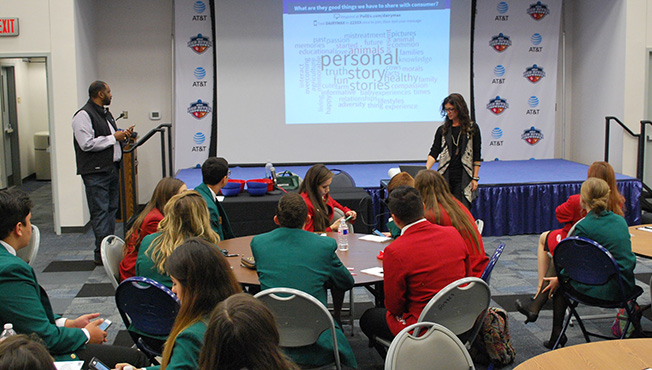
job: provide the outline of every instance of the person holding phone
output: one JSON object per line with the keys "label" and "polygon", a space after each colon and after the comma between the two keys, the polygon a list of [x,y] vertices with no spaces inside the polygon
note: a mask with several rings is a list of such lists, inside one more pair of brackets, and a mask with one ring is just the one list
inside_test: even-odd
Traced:
{"label": "person holding phone", "polygon": [[336,208],[342,211],[345,216],[350,216],[351,223],[355,221],[357,217],[357,213],[353,210],[341,205],[330,196],[330,185],[334,174],[322,164],[315,164],[307,172],[303,181],[300,185],[298,191],[308,207],[308,213],[310,217],[304,228],[306,231],[319,232],[330,231],[337,232],[341,219],[333,220],[334,209]]}
{"label": "person holding phone", "polygon": [[[177,295],[181,302],[180,309],[169,336],[164,346],[161,365],[146,368],[147,370],[184,369],[197,369],[208,321],[212,310],[222,301],[232,295],[241,292],[240,286],[232,272],[229,264],[219,249],[209,242],[200,238],[191,238],[175,249],[165,262],[166,271],[170,274],[173,284],[172,291]],[[128,363],[120,363],[116,365],[116,370],[123,370],[128,366],[133,366]]]}
{"label": "person holding phone", "polygon": [[138,350],[122,347],[103,344],[106,340],[106,332],[99,327],[105,321],[99,318],[99,312],[82,315],[75,319],[68,319],[54,315],[48,295],[39,284],[35,273],[31,266],[15,255],[17,251],[29,245],[31,237],[31,214],[32,202],[27,194],[19,190],[12,189],[0,191],[0,264],[0,325],[11,322],[17,334],[29,334],[34,333],[43,340],[50,353],[58,360],[67,361],[82,359],[87,362],[94,356],[111,365],[122,359],[128,358],[141,366],[149,364],[146,356]]}
{"label": "person holding phone", "polygon": [[107,83],[100,81],[94,81],[89,87],[89,101],[73,115],[72,126],[74,135],[73,142],[76,158],[77,174],[82,176],[84,184],[95,240],[94,261],[96,265],[102,265],[101,254],[100,250],[102,241],[106,236],[115,234],[115,223],[119,200],[119,169],[122,156],[122,148],[131,136],[133,132],[133,126],[124,131],[119,129],[113,116],[108,108],[112,100],[111,90]]}

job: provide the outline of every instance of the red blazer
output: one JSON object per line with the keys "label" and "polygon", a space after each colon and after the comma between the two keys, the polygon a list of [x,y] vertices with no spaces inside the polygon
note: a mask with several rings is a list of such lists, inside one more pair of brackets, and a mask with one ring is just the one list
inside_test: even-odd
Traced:
{"label": "red blazer", "polygon": [[[304,200],[308,208],[308,213],[311,217],[304,227],[304,230],[314,232],[314,226],[313,222],[315,214],[315,208],[309,198],[308,193],[304,192],[299,194]],[[329,195],[327,199],[326,205],[328,209],[329,215],[329,221],[330,219],[332,222],[333,210],[335,208],[339,209],[345,213],[352,210],[347,207],[343,206],[336,201]],[[329,226],[325,231],[332,231]]]}
{"label": "red blazer", "polygon": [[[473,226],[479,243],[480,250],[479,252],[473,243],[473,239],[467,235],[463,237],[470,256],[471,272],[471,276],[479,278],[482,274],[488,263],[489,259],[486,254],[481,236],[475,223],[475,219],[470,212],[459,200],[455,199],[462,210],[466,213],[467,217]],[[452,222],[449,215],[439,203],[440,215],[440,219],[439,223],[436,222],[435,215],[432,210],[425,210],[425,216],[427,220],[434,224],[438,224],[442,226],[452,226]]]}
{"label": "red blazer", "polygon": [[552,230],[549,234],[547,240],[548,250],[553,254],[555,248],[560,241],[565,238],[573,225],[586,215],[586,211],[580,207],[580,194],[570,195],[567,201],[563,203],[556,208],[556,215],[558,222],[565,226],[561,229]]}
{"label": "red blazer", "polygon": [[466,276],[471,276],[469,255],[464,241],[456,229],[452,227],[436,225],[424,220],[408,228],[405,233],[385,248],[383,261],[384,279],[385,305],[387,309],[387,322],[391,332],[396,336],[403,328],[416,322],[424,307],[433,296],[450,283]]}
{"label": "red blazer", "polygon": [[146,215],[141,225],[139,233],[133,233],[129,241],[127,241],[126,250],[127,251],[122,260],[119,266],[121,281],[131,277],[135,276],[135,267],[138,254],[136,250],[136,244],[139,238],[139,234],[143,236],[139,240],[150,234],[157,232],[158,225],[164,217],[162,213],[156,208],[154,208]]}

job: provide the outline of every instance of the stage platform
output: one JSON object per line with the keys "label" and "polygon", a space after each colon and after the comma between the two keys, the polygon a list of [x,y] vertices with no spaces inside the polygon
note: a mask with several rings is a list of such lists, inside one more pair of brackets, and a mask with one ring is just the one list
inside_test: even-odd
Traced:
{"label": "stage platform", "polygon": [[[472,206],[472,212],[475,217],[484,220],[485,225],[483,235],[490,236],[513,235],[539,233],[561,227],[555,218],[554,209],[571,195],[579,193],[581,184],[586,178],[588,166],[561,159],[544,160],[498,161],[483,162],[480,172],[479,195]],[[382,228],[385,215],[379,214],[381,201],[384,197],[380,182],[384,179],[388,179],[388,170],[401,164],[414,165],[419,163],[401,163],[349,164],[326,165],[329,168],[343,170],[350,174],[356,182],[356,186],[364,188],[372,197],[375,218],[366,222]],[[616,174],[619,190],[626,199],[626,219],[629,225],[640,224],[640,197],[642,186],[638,179],[623,175]],[[236,166],[231,168],[231,178],[245,180],[265,177],[265,167],[246,167]],[[176,177],[185,182],[190,190],[201,183],[201,169],[197,168],[179,170]],[[303,178],[310,166],[276,166],[277,172],[289,170]]]}

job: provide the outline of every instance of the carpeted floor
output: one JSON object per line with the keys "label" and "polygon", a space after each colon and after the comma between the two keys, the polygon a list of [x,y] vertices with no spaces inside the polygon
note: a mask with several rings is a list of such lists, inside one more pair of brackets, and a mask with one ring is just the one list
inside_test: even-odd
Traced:
{"label": "carpeted floor", "polygon": [[[113,289],[103,268],[93,266],[93,236],[90,230],[82,233],[55,235],[53,229],[50,181],[31,181],[19,187],[29,192],[34,202],[32,222],[41,229],[41,246],[34,266],[40,283],[49,294],[55,312],[70,317],[92,312],[100,312],[102,317],[112,320],[114,324],[109,330],[108,342],[128,346],[132,344],[116,308],[113,296]],[[549,337],[552,313],[548,305],[541,313],[536,323],[523,324],[524,317],[515,310],[513,301],[517,298],[527,301],[534,292],[537,280],[535,251],[538,235],[519,235],[517,236],[491,237],[483,238],[486,251],[491,254],[501,241],[506,243],[506,248],[493,273],[490,286],[492,290],[492,306],[502,307],[509,312],[509,327],[513,344],[517,353],[516,361],[503,369],[511,369],[530,358],[546,351],[541,343]],[[355,321],[352,337],[350,326],[344,326],[359,363],[359,370],[383,369],[383,359],[372,349],[368,348],[366,338]],[[639,300],[640,305],[650,304],[649,282],[652,271],[652,260],[637,258],[636,273],[638,284],[646,290]],[[372,306],[372,296],[363,288],[355,288],[356,319],[368,308]],[[588,327],[608,334],[613,318],[589,321]],[[585,343],[578,326],[568,329],[569,345]],[[616,312],[586,307],[581,313],[611,313],[614,318]],[[652,323],[645,318],[642,323],[645,330],[652,330]],[[119,224],[117,233],[121,236],[123,230]],[[478,365],[479,370],[486,368]]]}

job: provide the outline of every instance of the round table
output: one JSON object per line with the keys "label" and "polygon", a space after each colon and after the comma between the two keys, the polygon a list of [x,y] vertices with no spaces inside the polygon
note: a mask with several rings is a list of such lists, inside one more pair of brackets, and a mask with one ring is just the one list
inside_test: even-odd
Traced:
{"label": "round table", "polygon": [[629,369],[643,370],[652,366],[652,339],[648,338],[635,339],[609,340],[574,345],[547,352],[529,359],[518,366],[514,370],[565,370],[569,369],[580,370],[596,370]]}
{"label": "round table", "polygon": [[[344,265],[350,269],[355,281],[355,286],[365,286],[376,298],[376,306],[383,305],[383,292],[382,285],[383,279],[384,278],[360,272],[362,270],[374,267],[382,267],[382,261],[376,258],[379,252],[383,250],[391,241],[381,243],[362,240],[358,239],[367,234],[359,234],[351,233],[348,238],[349,244],[349,251],[337,251],[337,254]],[[256,271],[241,266],[240,261],[242,256],[251,257],[252,255],[250,243],[254,236],[239,237],[222,241],[217,245],[221,248],[225,249],[232,254],[238,254],[238,257],[226,257],[239,283],[246,285],[260,285]],[[327,232],[325,237],[330,237],[336,239],[338,234],[334,232]]]}

